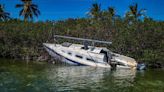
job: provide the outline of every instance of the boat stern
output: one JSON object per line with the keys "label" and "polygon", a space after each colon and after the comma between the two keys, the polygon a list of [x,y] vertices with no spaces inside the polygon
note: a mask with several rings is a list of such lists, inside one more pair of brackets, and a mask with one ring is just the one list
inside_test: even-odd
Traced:
{"label": "boat stern", "polygon": [[115,61],[126,66],[134,68],[135,67],[137,67],[137,63],[136,60],[130,57],[124,56],[125,55],[115,54],[114,58],[113,56],[114,60]]}

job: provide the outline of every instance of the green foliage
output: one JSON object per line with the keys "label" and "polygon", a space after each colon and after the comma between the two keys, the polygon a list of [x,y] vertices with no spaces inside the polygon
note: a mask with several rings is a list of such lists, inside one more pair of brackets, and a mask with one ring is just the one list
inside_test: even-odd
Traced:
{"label": "green foliage", "polygon": [[139,10],[138,8],[138,4],[137,3],[134,5],[130,5],[129,7],[130,11],[128,12],[127,13],[128,16],[133,18],[136,19],[137,19],[142,16],[145,16],[145,11],[147,10],[143,9]]}
{"label": "green foliage", "polygon": [[[110,24],[110,20],[105,20],[106,23],[103,21],[99,21],[95,23],[91,23],[89,19],[70,19],[63,21],[59,21],[55,23],[49,22],[39,22],[35,23],[29,22],[25,22],[13,20],[6,22],[0,22],[0,52],[1,50],[0,56],[6,57],[21,58],[28,55],[32,57],[36,57],[40,55],[43,49],[42,43],[47,42],[54,42],[53,39],[53,34],[65,35],[79,37],[97,39],[102,40],[111,41],[114,43],[110,46],[108,46],[108,48],[115,52],[133,57],[138,61],[150,62],[163,61],[164,53],[164,47],[163,49],[164,43],[164,36],[163,38],[164,30],[164,22],[156,21],[151,20],[153,19],[145,18],[144,21],[139,21],[134,24],[128,25],[125,21],[121,19],[115,20],[115,24],[113,25]],[[104,46],[106,45],[96,44],[98,46]],[[67,41],[69,40],[65,40],[63,41]]]}
{"label": "green foliage", "polygon": [[89,13],[89,16],[94,19],[98,20],[101,16],[102,12],[101,11],[101,5],[97,3],[94,3],[94,5],[93,3]]}
{"label": "green foliage", "polygon": [[[17,19],[9,20],[11,21],[0,22],[0,56],[2,57],[19,58],[23,58],[28,56],[32,59],[39,56],[42,53],[43,49],[42,43],[49,42],[54,42],[53,34],[65,35],[77,37],[88,38],[108,41],[112,41],[113,43],[112,45],[107,47],[113,51],[118,53],[133,57],[138,61],[151,62],[160,62],[164,61],[163,59],[164,55],[164,47],[163,49],[164,43],[164,21],[154,21],[153,19],[146,17],[141,21],[139,17],[143,14],[143,9],[138,10],[138,5],[136,4],[133,6],[129,6],[130,10],[127,16],[123,18],[119,17],[115,17],[116,13],[115,9],[111,7],[107,10],[102,11],[100,5],[96,3],[97,4],[93,4],[90,10],[90,17],[88,18],[71,19],[71,18],[66,20],[53,22],[49,21],[45,22],[35,22],[37,23],[29,22],[25,22]],[[33,0],[22,0],[24,4]],[[95,44],[98,46],[106,46],[101,44]],[[22,5],[16,5],[20,7],[24,5]],[[58,40],[61,42],[64,40]],[[69,41],[68,39],[63,41]]]}
{"label": "green foliage", "polygon": [[52,35],[50,31],[46,31],[49,30],[51,30],[52,27],[51,26],[50,28],[51,24],[39,22],[37,23],[25,22],[19,21],[11,20],[7,22],[0,22],[0,50],[2,53],[1,52],[0,56],[7,57],[19,58],[23,56],[29,55],[34,56],[39,56],[40,52],[39,50],[42,49],[42,43],[48,41],[46,40],[51,39],[48,37],[52,37]]}
{"label": "green foliage", "polygon": [[4,5],[0,4],[0,21],[4,21],[10,19],[9,15],[11,15],[7,12],[5,12],[4,7]]}
{"label": "green foliage", "polygon": [[30,20],[30,19],[33,20],[33,18],[34,14],[37,18],[39,14],[40,16],[40,11],[38,10],[38,6],[37,5],[32,3],[32,0],[20,0],[24,3],[22,4],[18,4],[17,3],[16,8],[22,8],[19,14],[19,16],[23,16],[25,21]]}

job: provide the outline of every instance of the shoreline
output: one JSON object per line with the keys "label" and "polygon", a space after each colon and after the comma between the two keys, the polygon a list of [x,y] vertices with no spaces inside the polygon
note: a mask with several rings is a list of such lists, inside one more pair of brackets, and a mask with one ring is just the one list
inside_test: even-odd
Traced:
{"label": "shoreline", "polygon": [[[162,52],[164,48],[162,47],[164,46],[163,39],[163,32],[162,28],[164,27],[164,22],[162,21],[157,21],[151,20],[148,18],[146,18],[142,21],[138,21],[134,24],[128,25],[127,21],[121,20],[117,20],[119,24],[110,24],[112,22],[109,20],[107,21],[103,20],[99,21],[95,19],[93,24],[89,24],[93,21],[91,20],[86,18],[86,19],[81,18],[79,19],[70,19],[62,21],[58,21],[54,23],[52,22],[26,22],[18,20],[12,20],[4,22],[0,22],[0,57],[12,58],[24,60],[45,61],[49,59],[45,51],[43,48],[43,44],[41,43],[55,43],[53,35],[62,35],[82,38],[100,40],[106,41],[110,41],[113,43],[112,44],[108,46],[103,44],[95,44],[95,46],[99,46],[103,47],[104,46],[111,50],[113,52],[121,54],[130,57],[134,58],[136,61],[145,63],[149,66],[153,68],[161,67],[161,65],[164,66],[164,53]],[[64,42],[77,43],[81,43],[79,42],[72,41],[66,40],[61,40],[63,39],[57,41],[60,43]],[[109,21],[109,24],[103,24],[104,23],[108,23]],[[150,26],[151,23],[151,28]]]}
{"label": "shoreline", "polygon": [[[16,58],[8,58],[0,57],[0,59],[12,60],[17,61],[22,61],[27,63],[32,62],[46,62],[52,64],[62,64],[60,65],[64,64],[60,61],[56,60],[52,58],[50,57],[52,56],[41,56],[36,59],[37,60],[31,59],[26,59],[28,58],[24,59],[22,59],[18,58],[20,59]],[[146,65],[146,69],[164,69],[164,63],[158,62],[154,62],[152,63],[145,63]]]}

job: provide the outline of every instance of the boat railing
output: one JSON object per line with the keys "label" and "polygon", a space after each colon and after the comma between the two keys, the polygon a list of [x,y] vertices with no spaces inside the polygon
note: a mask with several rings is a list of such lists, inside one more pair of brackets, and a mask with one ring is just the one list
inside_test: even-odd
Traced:
{"label": "boat railing", "polygon": [[94,43],[99,43],[108,44],[112,44],[112,42],[104,41],[97,40],[89,39],[80,38],[67,36],[55,35],[54,34],[54,38],[62,38],[69,39],[82,41],[86,41]]}

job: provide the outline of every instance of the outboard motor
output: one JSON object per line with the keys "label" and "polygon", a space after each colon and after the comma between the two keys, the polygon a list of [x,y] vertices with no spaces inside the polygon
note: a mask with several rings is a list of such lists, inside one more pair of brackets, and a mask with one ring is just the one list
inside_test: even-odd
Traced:
{"label": "outboard motor", "polygon": [[112,70],[115,70],[117,68],[118,62],[112,60],[112,56],[111,52],[108,56],[108,62],[110,65]]}
{"label": "outboard motor", "polygon": [[117,67],[117,62],[111,61],[109,62],[111,63],[109,63],[111,67],[112,70],[115,70]]}
{"label": "outboard motor", "polygon": [[113,69],[115,70],[116,68],[118,63],[117,62],[112,60],[112,53],[110,52],[108,52],[108,62],[112,68]]}

